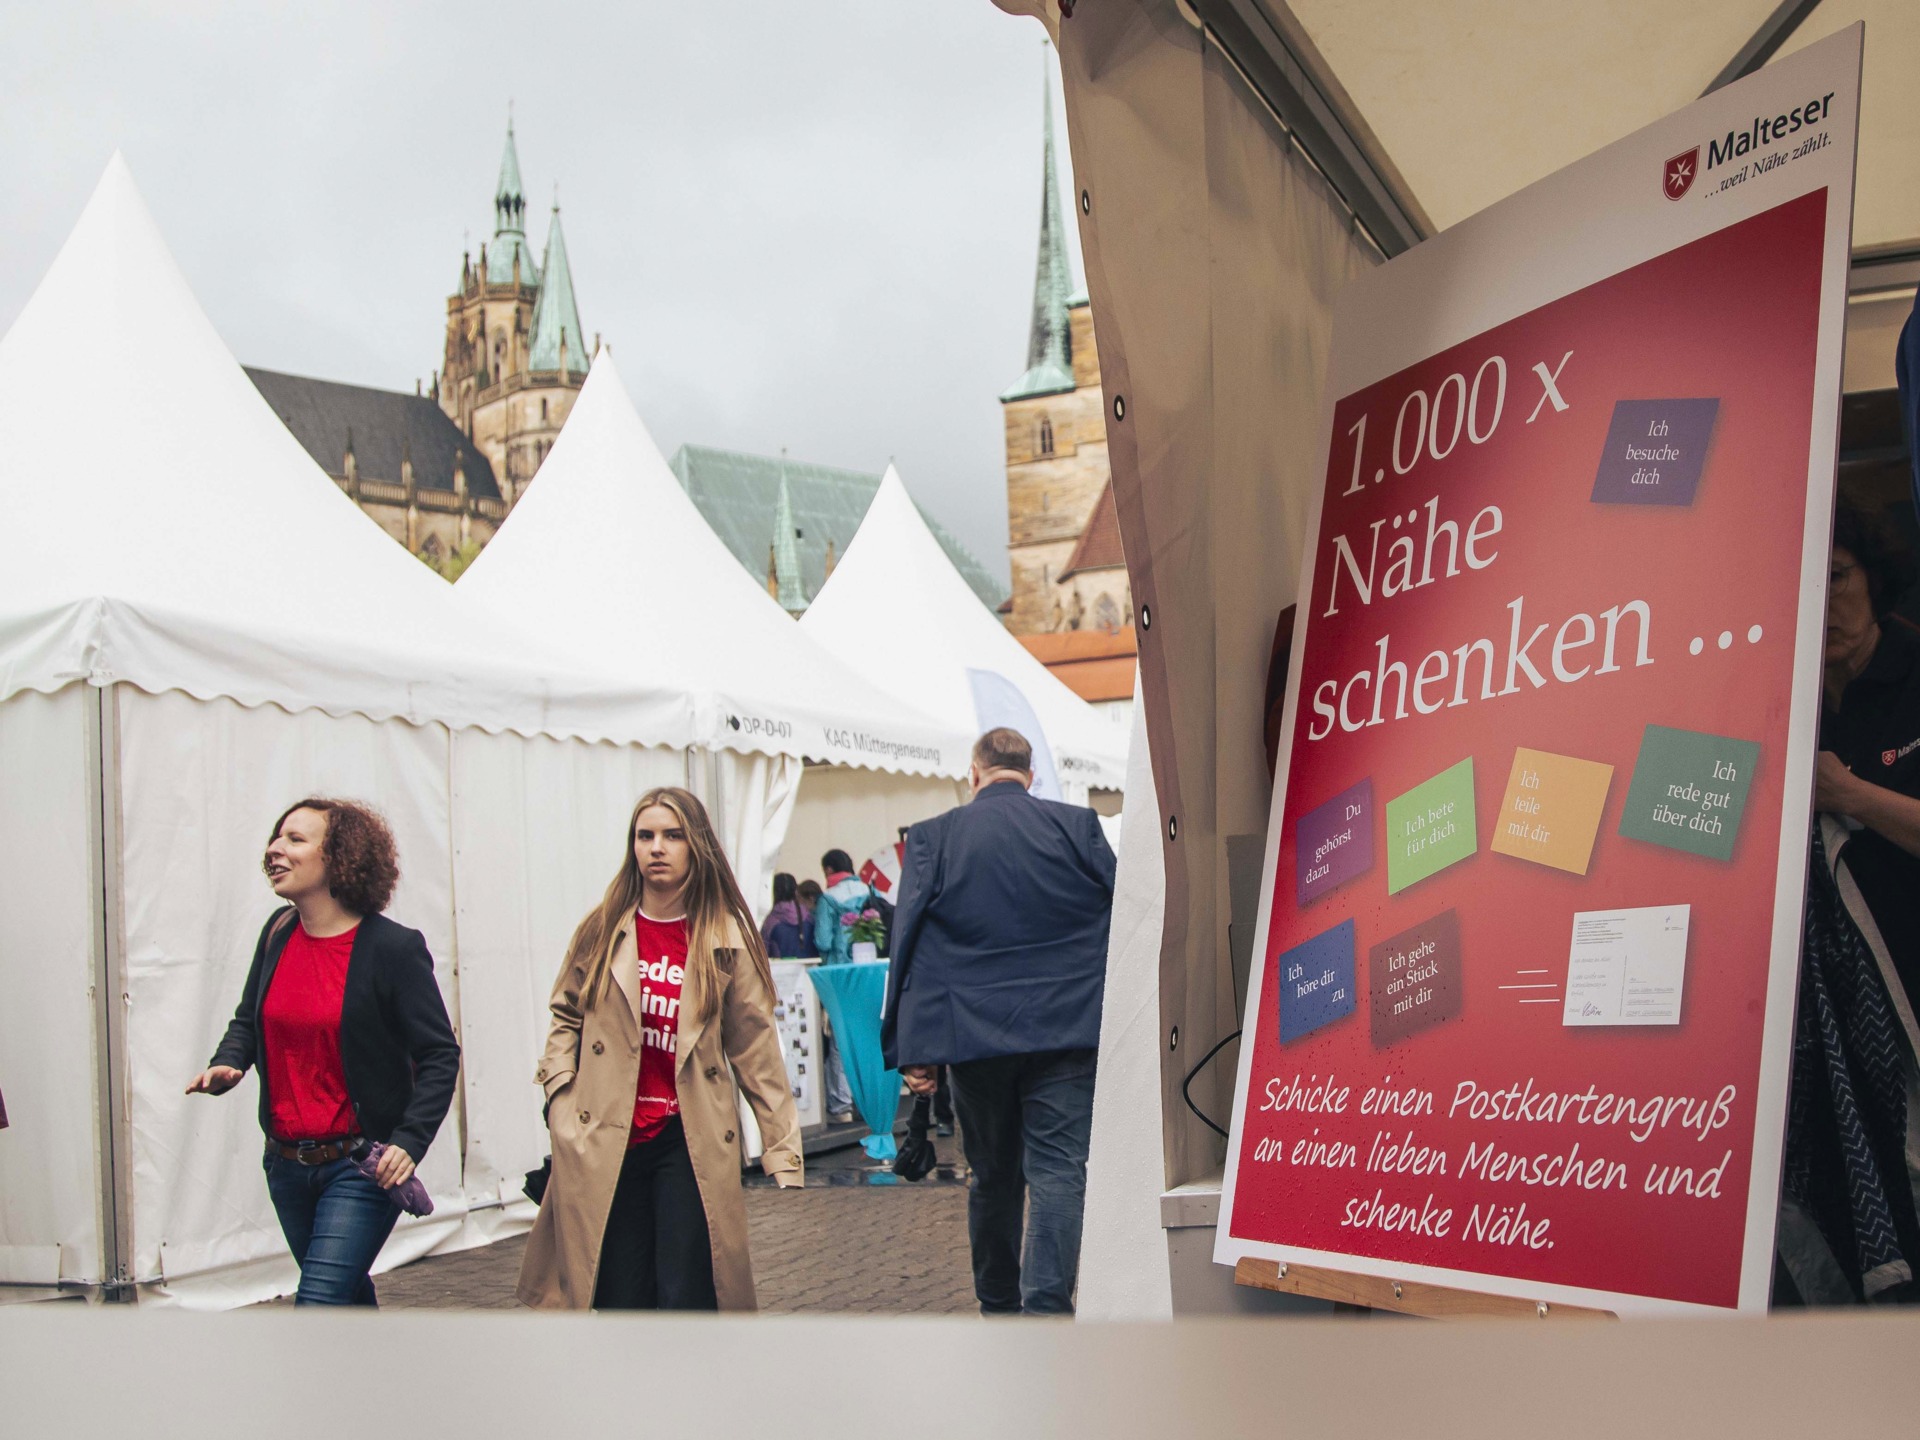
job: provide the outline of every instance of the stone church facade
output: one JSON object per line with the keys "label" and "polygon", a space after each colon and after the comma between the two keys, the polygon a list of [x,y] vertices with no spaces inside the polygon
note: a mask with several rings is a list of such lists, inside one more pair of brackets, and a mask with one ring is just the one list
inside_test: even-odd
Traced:
{"label": "stone church facade", "polygon": [[1009,630],[1020,636],[1090,631],[1116,635],[1132,626],[1132,602],[1113,508],[1103,394],[1092,311],[1086,292],[1073,290],[1056,175],[1050,92],[1044,101],[1043,202],[1026,371],[1002,394],[1012,599],[1004,609]]}
{"label": "stone church facade", "polygon": [[476,257],[463,253],[459,289],[447,299],[443,359],[429,389],[417,385],[414,395],[253,369],[246,373],[316,462],[400,544],[452,579],[489,540],[527,487],[570,413],[598,342],[584,338],[557,204],[551,212],[543,255],[536,261],[525,234],[526,201],[513,130],[509,124],[494,200],[495,231]]}

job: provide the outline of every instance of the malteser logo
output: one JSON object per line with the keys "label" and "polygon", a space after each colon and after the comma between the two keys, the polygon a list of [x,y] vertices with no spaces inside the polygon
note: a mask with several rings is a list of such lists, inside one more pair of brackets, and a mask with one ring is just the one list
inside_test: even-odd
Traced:
{"label": "malteser logo", "polygon": [[1698,171],[1699,147],[1695,146],[1691,150],[1666,160],[1664,168],[1663,191],[1667,199],[1677,201],[1686,195],[1692,187]]}

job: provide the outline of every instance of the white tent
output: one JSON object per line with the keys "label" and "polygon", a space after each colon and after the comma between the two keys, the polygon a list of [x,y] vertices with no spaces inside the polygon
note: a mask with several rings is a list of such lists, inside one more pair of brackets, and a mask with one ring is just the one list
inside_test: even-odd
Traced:
{"label": "white tent", "polygon": [[1088,788],[1119,789],[1124,786],[1126,742],[1113,727],[1056,678],[985,609],[935,539],[894,468],[890,465],[858,531],[829,579],[802,618],[801,628],[882,689],[945,716],[975,716],[972,670],[997,675],[1017,688],[1043,728],[1068,798],[1083,799]]}
{"label": "white tent", "polygon": [[483,620],[339,493],[263,401],[200,311],[117,156],[62,251],[0,348],[0,666],[0,1065],[11,1127],[0,1135],[0,1284],[120,1289],[197,1305],[237,1303],[288,1289],[295,1273],[260,1179],[253,1081],[221,1101],[183,1096],[231,1014],[270,898],[257,869],[268,825],[289,801],[315,791],[369,798],[384,808],[399,841],[403,873],[391,913],[425,933],[465,1047],[464,1090],[421,1170],[439,1213],[401,1224],[383,1262],[486,1239],[524,1217],[506,1203],[543,1150],[533,1071],[549,979],[570,926],[616,864],[631,799],[648,783],[703,781],[722,809],[755,789],[726,756],[689,767],[697,698],[684,690],[610,681],[575,662],[553,665],[511,620]]}
{"label": "white tent", "polygon": [[594,663],[651,679],[666,676],[700,696],[696,728],[713,743],[765,753],[765,785],[784,805],[768,803],[758,865],[745,834],[733,852],[742,887],[756,906],[766,904],[763,876],[779,851],[793,803],[809,803],[799,780],[804,759],[886,775],[863,786],[869,800],[877,787],[919,817],[954,801],[951,780],[965,774],[970,733],[931,717],[942,712],[857,672],[795,623],[737,563],[679,485],[630,400],[608,350],[600,351],[560,437],[512,514],[455,587],[459,596],[492,613],[530,625]]}

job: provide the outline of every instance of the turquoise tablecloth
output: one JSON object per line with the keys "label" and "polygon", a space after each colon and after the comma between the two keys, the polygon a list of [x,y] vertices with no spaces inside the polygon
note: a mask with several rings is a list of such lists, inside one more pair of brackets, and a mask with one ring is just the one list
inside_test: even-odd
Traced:
{"label": "turquoise tablecloth", "polygon": [[897,1153],[892,1131],[899,1104],[900,1080],[898,1072],[887,1067],[882,1055],[880,1028],[889,965],[886,961],[822,964],[808,971],[830,1022],[857,1111],[874,1133],[861,1142],[873,1159],[888,1160]]}

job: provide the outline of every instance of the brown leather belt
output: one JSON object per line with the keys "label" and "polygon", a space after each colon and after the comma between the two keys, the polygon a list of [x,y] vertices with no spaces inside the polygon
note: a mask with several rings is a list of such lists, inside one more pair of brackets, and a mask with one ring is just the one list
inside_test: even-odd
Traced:
{"label": "brown leather belt", "polygon": [[320,1142],[307,1141],[291,1144],[269,1138],[266,1146],[268,1153],[309,1167],[327,1164],[350,1157],[352,1153],[365,1139],[361,1136],[349,1136],[334,1141]]}

